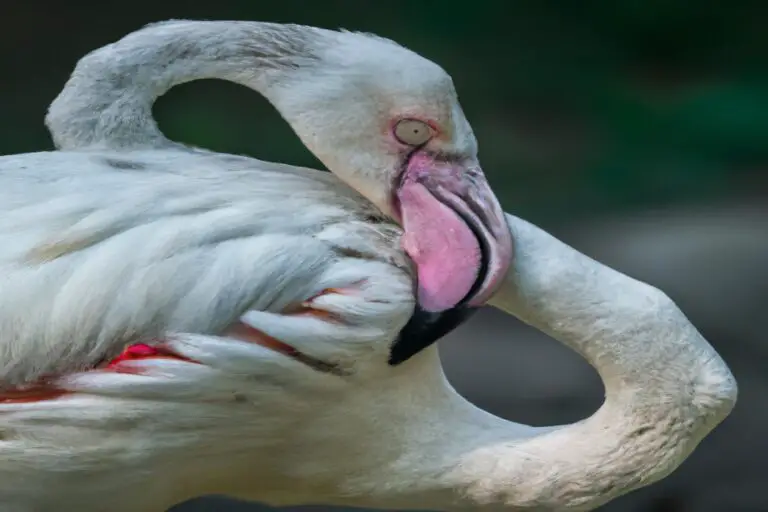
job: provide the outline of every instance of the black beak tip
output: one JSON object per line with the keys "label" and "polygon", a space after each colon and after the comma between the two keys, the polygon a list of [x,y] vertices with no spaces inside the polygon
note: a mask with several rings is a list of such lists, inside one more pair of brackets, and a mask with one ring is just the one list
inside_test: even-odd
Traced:
{"label": "black beak tip", "polygon": [[417,304],[413,314],[408,322],[401,331],[391,348],[389,360],[389,365],[394,366],[399,365],[452,331],[470,318],[478,309],[462,305],[452,309],[439,312],[429,312],[422,309]]}

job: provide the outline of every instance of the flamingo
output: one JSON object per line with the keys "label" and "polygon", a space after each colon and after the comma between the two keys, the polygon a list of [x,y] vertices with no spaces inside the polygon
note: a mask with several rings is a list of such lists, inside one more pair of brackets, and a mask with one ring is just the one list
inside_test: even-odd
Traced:
{"label": "flamingo", "polygon": [[[58,151],[0,157],[0,383],[0,499],[7,512],[162,510],[192,497],[215,493],[278,505],[319,503],[395,509],[484,510],[589,510],[670,474],[733,408],[738,388],[726,364],[665,293],[587,258],[530,223],[502,211],[478,165],[476,141],[448,76],[439,66],[393,42],[373,35],[292,25],[229,21],[172,21],[152,24],[82,58],[45,119]],[[570,425],[539,427],[508,422],[473,406],[452,388],[442,370],[435,341],[486,303],[514,315],[575,349],[595,367],[605,383],[606,401],[591,417]],[[191,148],[166,139],[151,116],[152,101],[176,84],[203,78],[223,78],[249,86],[270,100],[330,173]]]}

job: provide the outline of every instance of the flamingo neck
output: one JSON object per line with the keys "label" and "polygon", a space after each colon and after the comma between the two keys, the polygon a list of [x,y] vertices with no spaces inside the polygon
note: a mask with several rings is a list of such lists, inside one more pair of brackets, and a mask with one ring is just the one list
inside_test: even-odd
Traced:
{"label": "flamingo neck", "polygon": [[517,245],[516,263],[502,289],[491,301],[492,305],[513,314],[525,322],[553,337],[581,355],[599,372],[605,386],[607,404],[622,409],[656,405],[659,400],[678,390],[682,386],[701,386],[701,390],[717,395],[721,389],[733,387],[733,378],[720,357],[669,298],[657,288],[631,278],[599,263],[573,249],[526,221],[507,214],[507,220]]}
{"label": "flamingo neck", "polygon": [[657,289],[635,280],[594,261],[523,220],[506,215],[516,246],[516,261],[499,293],[491,300],[492,304],[541,330],[578,352],[600,373],[607,394],[603,406],[590,417],[570,425],[537,429],[507,422],[480,411],[458,397],[424,400],[420,417],[415,411],[411,429],[420,458],[398,472],[409,477],[387,488],[402,490],[402,500],[382,498],[382,504],[391,507],[491,510],[591,510],[619,496],[665,477],[687,458],[702,439],[732,411],[736,396],[736,383],[726,364],[669,298]]}
{"label": "flamingo neck", "polygon": [[332,32],[310,27],[254,22],[228,21],[172,21],[152,24],[116,42],[94,51],[80,60],[66,86],[49,108],[46,123],[59,150],[89,147],[116,149],[158,148],[174,146],[161,132],[152,115],[153,102],[174,86],[199,79],[223,79],[250,87],[273,102],[272,87],[305,66],[309,66],[319,59],[316,52]]}

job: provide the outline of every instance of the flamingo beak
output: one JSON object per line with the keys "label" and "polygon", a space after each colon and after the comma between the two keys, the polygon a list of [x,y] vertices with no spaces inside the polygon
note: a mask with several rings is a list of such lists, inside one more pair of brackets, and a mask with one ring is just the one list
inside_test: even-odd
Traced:
{"label": "flamingo beak", "polygon": [[411,156],[397,186],[395,210],[404,229],[402,240],[403,247],[416,266],[418,277],[417,302],[413,316],[403,329],[390,354],[390,364],[399,364],[446,334],[465,321],[495,293],[510,267],[513,253],[511,237],[502,208],[476,161],[443,156],[425,151],[420,151]]}

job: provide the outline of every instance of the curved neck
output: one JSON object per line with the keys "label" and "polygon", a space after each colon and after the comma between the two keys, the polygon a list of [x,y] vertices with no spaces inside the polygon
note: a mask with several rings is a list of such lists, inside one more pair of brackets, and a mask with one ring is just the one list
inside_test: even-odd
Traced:
{"label": "curved neck", "polygon": [[[633,279],[584,255],[528,222],[507,214],[507,221],[516,244],[516,261],[501,290],[491,301],[492,305],[511,314],[554,338],[580,354],[599,372],[605,386],[607,403],[627,405],[629,399],[635,406],[643,402],[655,405],[660,397],[679,393],[681,386],[712,385],[711,389],[702,388],[695,391],[719,391],[721,385],[729,389],[735,383],[725,363],[668,296],[653,286]],[[716,382],[700,381],[703,376],[719,376]]]}
{"label": "curved neck", "polygon": [[155,100],[174,86],[198,79],[217,78],[239,83],[260,92],[280,110],[273,88],[317,62],[324,42],[332,40],[333,32],[305,26],[233,21],[171,21],[150,25],[91,53],[80,60],[63,90],[50,106],[46,122],[58,149],[71,149],[98,146],[114,149],[169,146],[173,144],[161,132],[152,116],[152,107]]}
{"label": "curved neck", "polygon": [[681,464],[705,436],[730,413],[736,398],[736,383],[726,364],[667,296],[655,288],[621,274],[572,249],[540,229],[520,219],[506,215],[516,246],[516,262],[492,304],[559,340],[585,357],[600,373],[606,389],[606,403],[591,417],[568,426],[534,428],[496,419],[454,399],[424,406],[438,416],[441,427],[435,431],[435,417],[418,420],[424,427],[415,429],[421,448],[419,474],[411,474],[403,495],[414,504],[440,503],[445,509],[579,510],[589,510],[630,491],[661,479]]}
{"label": "curved neck", "polygon": [[523,220],[507,215],[507,220],[517,245],[517,261],[504,286],[492,303],[560,341],[579,353],[599,372],[605,387],[606,400],[601,409],[588,419],[552,432],[526,443],[524,451],[539,461],[528,467],[532,480],[536,475],[553,490],[555,477],[578,481],[579,488],[568,490],[569,495],[560,497],[563,502],[597,504],[664,477],[681,463],[707,434],[729,414],[736,399],[736,382],[726,364],[674,303],[660,290],[631,278],[591,259]]}

